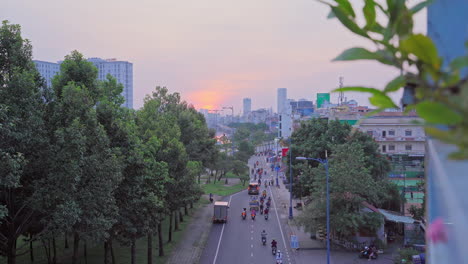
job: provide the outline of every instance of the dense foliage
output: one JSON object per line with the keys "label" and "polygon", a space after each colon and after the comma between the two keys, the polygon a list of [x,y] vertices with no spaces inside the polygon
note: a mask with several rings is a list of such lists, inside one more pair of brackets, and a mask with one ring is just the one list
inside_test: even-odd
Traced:
{"label": "dense foliage", "polygon": [[[37,241],[43,244],[49,263],[57,263],[56,238],[73,238],[73,250],[72,263],[77,263],[81,244],[86,249],[87,242],[104,243],[104,263],[114,263],[112,243],[116,241],[131,248],[131,263],[135,263],[135,240],[148,235],[148,264],[152,261],[152,248],[151,237],[157,233],[159,240],[159,255],[164,255],[161,223],[166,217],[170,218],[169,237],[187,212],[187,207],[200,198],[201,190],[195,179],[218,157],[213,131],[208,130],[204,117],[180,98],[178,93],[169,93],[167,88],[157,86],[152,94],[146,97],[143,108],[137,111],[122,107],[124,99],[121,95],[123,87],[110,74],[104,82],[97,79],[97,68],[76,51],[67,56],[61,64],[60,73],[54,78],[52,87],[47,87],[34,66],[31,45],[21,37],[20,27],[4,21],[0,29],[0,255],[7,258],[9,264],[15,264],[16,256],[29,252],[28,244]],[[18,243],[20,236],[24,240],[30,243]]]}
{"label": "dense foliage", "polygon": [[331,10],[329,17],[335,17],[351,32],[372,42],[376,46],[374,51],[359,47],[350,48],[339,55],[335,60],[340,61],[365,60],[373,60],[398,69],[401,74],[388,83],[383,91],[369,87],[344,87],[336,91],[349,91],[366,92],[372,95],[368,100],[381,111],[386,108],[398,108],[388,94],[399,90],[404,86],[406,99],[402,102],[407,106],[407,110],[415,110],[425,122],[426,133],[443,141],[457,146],[458,150],[450,155],[451,159],[468,159],[468,121],[464,117],[468,115],[468,79],[466,72],[468,65],[468,55],[455,58],[441,58],[436,46],[431,38],[422,34],[413,32],[413,16],[430,4],[431,0],[422,1],[410,7],[406,4],[411,1],[397,0],[387,0],[384,5],[381,1],[366,0],[362,10],[363,18],[358,17],[353,6],[349,0],[336,0],[332,3],[318,0],[330,6]]}
{"label": "dense foliage", "polygon": [[296,196],[308,197],[311,202],[306,208],[299,222],[309,230],[316,231],[325,225],[326,191],[325,187],[326,175],[324,166],[316,161],[293,160],[297,156],[324,159],[328,157],[331,209],[330,213],[331,227],[335,234],[344,237],[348,237],[360,231],[374,233],[381,224],[381,215],[363,212],[364,202],[381,207],[388,208],[399,201],[398,193],[393,191],[398,187],[388,181],[386,175],[390,168],[388,161],[378,154],[378,146],[371,137],[358,131],[351,131],[351,127],[347,124],[343,124],[338,121],[330,121],[318,119],[314,119],[304,123],[292,136],[293,162],[294,175],[300,175],[295,183]]}

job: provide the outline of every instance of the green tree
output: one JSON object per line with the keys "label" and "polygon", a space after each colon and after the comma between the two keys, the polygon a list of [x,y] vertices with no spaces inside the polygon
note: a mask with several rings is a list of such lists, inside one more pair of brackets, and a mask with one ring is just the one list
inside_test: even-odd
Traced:
{"label": "green tree", "polygon": [[86,240],[103,241],[109,236],[108,232],[117,220],[118,210],[113,194],[121,180],[122,170],[118,157],[119,150],[111,147],[111,143],[103,125],[99,123],[96,110],[105,90],[97,81],[97,70],[92,63],[86,61],[80,53],[75,51],[66,57],[61,66],[60,74],[53,79],[53,86],[55,94],[54,102],[50,104],[51,115],[49,124],[53,153],[57,154],[50,157],[50,172],[36,193],[38,201],[42,201],[42,206],[49,213],[48,229],[52,232],[71,232],[74,236],[74,242],[72,264],[77,262],[79,244],[82,239],[86,245]]}
{"label": "green tree", "polygon": [[241,181],[243,185],[250,179],[249,174],[248,167],[246,163],[242,161],[238,160],[234,160],[233,165],[232,171]]}
{"label": "green tree", "polygon": [[[329,161],[330,187],[330,219],[331,230],[333,230],[342,237],[350,237],[360,230],[366,230],[374,233],[381,225],[381,217],[376,214],[365,213],[361,211],[362,206],[362,202],[368,202],[372,204],[380,204],[386,200],[382,200],[382,194],[384,191],[381,184],[381,180],[375,180],[372,176],[369,169],[363,166],[366,158],[364,152],[359,144],[353,142],[335,146]],[[315,179],[310,190],[313,201],[305,210],[306,212],[300,221],[305,226],[310,230],[317,230],[320,226],[324,226],[326,220],[325,209],[326,205],[325,174],[323,164],[318,167],[313,169],[311,177]]]}
{"label": "green tree", "polygon": [[40,215],[32,206],[31,195],[34,191],[34,184],[46,174],[46,169],[44,158],[48,156],[48,145],[44,123],[44,113],[45,103],[48,99],[48,89],[43,87],[44,83],[32,62],[32,48],[29,41],[22,38],[20,26],[11,24],[3,20],[0,30],[0,113],[2,121],[0,127],[0,161],[2,169],[0,169],[0,203],[1,213],[4,217],[0,225],[0,254],[8,258],[8,264],[16,263],[18,237],[28,231],[35,222],[39,220]]}

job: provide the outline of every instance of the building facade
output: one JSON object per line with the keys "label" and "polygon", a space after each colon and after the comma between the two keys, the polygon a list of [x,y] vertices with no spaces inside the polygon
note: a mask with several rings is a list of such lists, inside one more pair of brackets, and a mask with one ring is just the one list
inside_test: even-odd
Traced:
{"label": "building facade", "polygon": [[244,116],[248,115],[251,111],[251,98],[244,98],[243,101],[243,114]]}
{"label": "building facade", "polygon": [[34,60],[34,61],[36,68],[40,74],[45,80],[48,87],[52,87],[52,78],[60,72],[60,64],[56,63],[49,62],[37,60]]}
{"label": "building facade", "polygon": [[[124,106],[128,108],[133,108],[133,64],[129,62],[125,61],[119,61],[115,59],[109,59],[105,60],[98,58],[91,58],[87,60],[91,62],[96,66],[98,70],[98,80],[105,80],[107,75],[109,74],[115,78],[116,78],[117,82],[122,84],[123,86],[122,96],[125,98]],[[34,60],[37,69],[43,78],[45,79],[48,86],[51,87],[53,77],[60,72],[60,62],[56,63],[36,60]]]}
{"label": "building facade", "polygon": [[424,193],[421,189],[424,177],[424,162],[426,151],[426,136],[423,127],[414,123],[422,120],[413,113],[408,116],[401,112],[383,112],[373,117],[362,119],[359,124],[358,129],[367,134],[373,137],[379,146],[380,152],[388,158],[392,169],[388,175],[391,181],[400,187],[402,195],[406,199],[400,210],[406,215],[410,215],[409,209],[412,206],[420,207],[423,203]]}
{"label": "building facade", "polygon": [[284,113],[286,111],[287,105],[287,89],[285,88],[278,88],[277,93],[277,113],[280,114]]}
{"label": "building facade", "polygon": [[124,106],[128,108],[133,108],[133,64],[129,62],[125,61],[119,61],[115,59],[106,59],[106,60],[98,58],[89,58],[88,61],[92,62],[98,69],[98,80],[105,80],[108,74],[112,75],[120,83],[124,86],[122,93],[125,99]]}

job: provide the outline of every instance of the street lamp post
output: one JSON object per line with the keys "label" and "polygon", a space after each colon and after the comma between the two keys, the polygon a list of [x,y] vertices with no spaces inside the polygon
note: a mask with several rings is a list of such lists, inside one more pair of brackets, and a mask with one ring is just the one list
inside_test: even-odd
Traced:
{"label": "street lamp post", "polygon": [[289,184],[290,198],[289,215],[289,219],[293,219],[292,199],[292,187],[293,183],[292,178],[292,138],[290,137],[289,151],[290,155],[290,165],[289,163],[290,171],[290,180]]}
{"label": "street lamp post", "polygon": [[327,151],[325,151],[325,159],[315,158],[300,157],[296,157],[297,160],[312,160],[317,161],[324,165],[326,173],[326,225],[327,239],[326,237],[327,243],[327,264],[330,264],[330,218],[329,214],[330,210],[330,202],[329,181],[329,175],[328,162]]}

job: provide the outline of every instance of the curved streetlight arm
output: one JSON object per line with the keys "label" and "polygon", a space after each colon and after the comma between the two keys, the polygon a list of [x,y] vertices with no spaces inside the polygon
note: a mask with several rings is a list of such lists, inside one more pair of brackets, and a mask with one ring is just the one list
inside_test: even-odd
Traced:
{"label": "curved streetlight arm", "polygon": [[312,160],[317,161],[323,164],[327,163],[329,161],[326,159],[315,158],[299,157],[294,158],[297,160]]}

